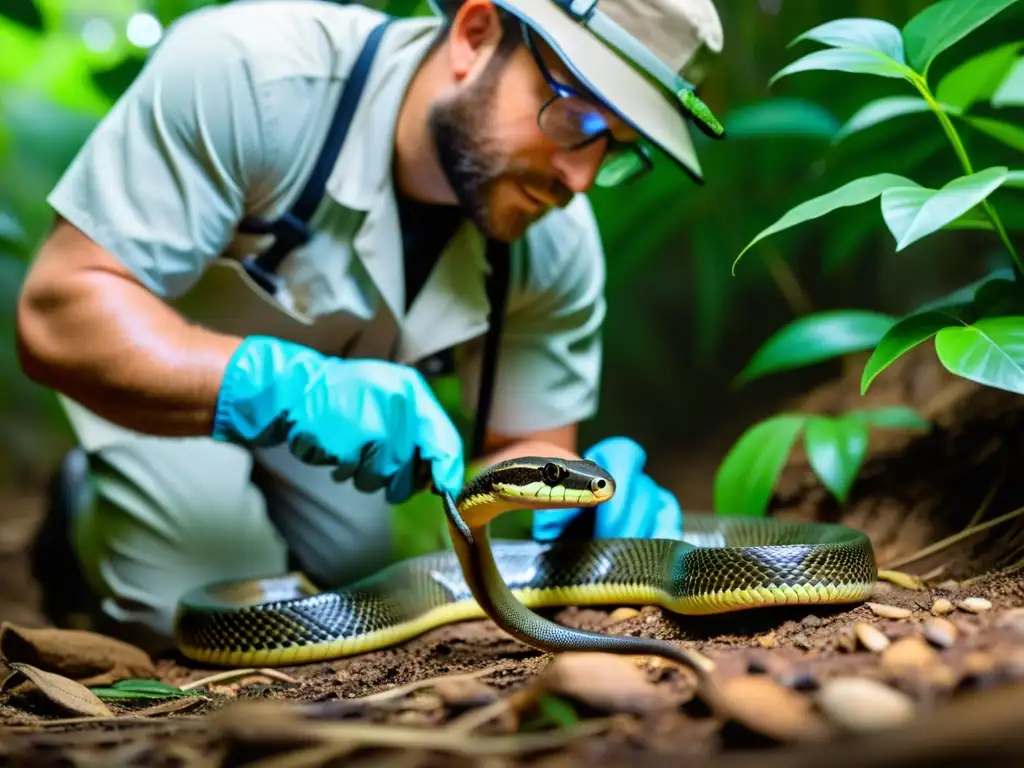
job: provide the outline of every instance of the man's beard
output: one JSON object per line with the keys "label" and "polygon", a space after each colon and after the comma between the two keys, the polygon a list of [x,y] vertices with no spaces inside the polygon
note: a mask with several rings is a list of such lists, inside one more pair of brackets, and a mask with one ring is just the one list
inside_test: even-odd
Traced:
{"label": "man's beard", "polygon": [[[507,171],[507,164],[499,148],[488,138],[489,122],[487,117],[494,99],[493,89],[485,82],[477,82],[472,88],[434,104],[429,117],[431,131],[442,170],[462,210],[485,235],[503,240],[500,229],[491,219],[489,204],[495,182]],[[482,81],[490,80],[485,72]]]}

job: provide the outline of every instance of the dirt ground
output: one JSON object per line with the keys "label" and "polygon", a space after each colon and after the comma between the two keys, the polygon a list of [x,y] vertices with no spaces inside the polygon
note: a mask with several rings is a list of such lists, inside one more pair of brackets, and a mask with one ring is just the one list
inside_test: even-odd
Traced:
{"label": "dirt ground", "polygon": [[[106,703],[109,717],[77,716],[16,676],[0,695],[0,766],[231,766],[290,768],[345,765],[430,766],[608,765],[773,766],[951,765],[981,759],[1020,766],[1024,750],[1024,574],[1019,568],[1024,531],[1024,483],[1013,478],[1024,441],[1024,411],[1012,396],[976,388],[937,373],[927,357],[910,355],[880,389],[876,404],[915,404],[936,426],[928,435],[897,433],[873,436],[870,457],[847,505],[840,507],[821,492],[798,449],[780,485],[773,512],[785,517],[838,520],[869,532],[883,568],[895,569],[897,583],[882,579],[869,603],[850,606],[774,608],[701,619],[669,615],[653,607],[568,608],[543,612],[563,624],[609,633],[661,638],[697,651],[713,663],[710,690],[690,670],[661,658],[539,653],[498,631],[488,620],[437,629],[396,648],[335,661],[213,678],[218,672],[169,657],[152,660],[151,676],[201,695]],[[28,496],[6,503],[0,529],[0,619],[35,643],[71,647],[71,636],[31,634],[45,625],[23,555],[38,523],[39,499]],[[854,386],[848,377],[792,406],[823,411],[847,406]],[[56,665],[49,668],[79,680],[93,673]],[[46,652],[28,656],[44,668]],[[106,660],[122,652],[110,646]]]}

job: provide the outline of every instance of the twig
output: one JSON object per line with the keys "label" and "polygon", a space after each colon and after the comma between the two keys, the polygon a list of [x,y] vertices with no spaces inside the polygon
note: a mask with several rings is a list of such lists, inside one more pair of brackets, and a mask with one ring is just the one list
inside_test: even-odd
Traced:
{"label": "twig", "polygon": [[353,699],[350,701],[362,702],[379,701],[407,694],[435,684],[441,681],[468,680],[483,677],[500,669],[504,665],[493,665],[493,666],[471,672],[452,675],[442,675],[422,680],[414,681],[400,686]]}
{"label": "twig", "polygon": [[164,719],[156,720],[142,714],[123,715],[125,716],[103,717],[90,717],[86,716],[45,720],[33,723],[4,725],[0,732],[8,731],[29,732],[70,725],[89,724],[115,724],[160,723],[190,721],[201,721],[207,718],[203,715],[184,715],[171,719]]}
{"label": "twig", "polygon": [[213,683],[253,675],[261,675],[292,684],[299,684],[298,680],[274,669],[264,668],[244,668],[220,672],[188,683],[178,687],[182,690],[190,690]]}
{"label": "twig", "polygon": [[925,547],[910,555],[887,564],[887,569],[891,570],[896,569],[907,564],[939,552],[976,534],[1012,519],[1024,513],[1024,506],[986,522],[963,530],[931,545]]}

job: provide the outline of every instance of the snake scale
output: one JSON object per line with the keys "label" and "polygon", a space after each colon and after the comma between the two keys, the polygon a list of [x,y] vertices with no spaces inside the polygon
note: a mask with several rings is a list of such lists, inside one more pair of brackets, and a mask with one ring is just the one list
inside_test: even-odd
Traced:
{"label": "snake scale", "polygon": [[454,549],[398,562],[352,584],[320,592],[300,573],[210,584],[192,589],[180,599],[174,620],[178,650],[193,660],[217,665],[278,666],[347,656],[395,645],[441,625],[474,618],[488,618],[525,644],[547,651],[584,650],[667,656],[689,664],[690,658],[674,644],[647,638],[609,635],[567,628],[539,616],[532,609],[550,606],[612,604],[656,605],[680,614],[712,614],[783,604],[854,603],[869,596],[878,574],[872,545],[863,533],[840,525],[686,513],[683,540],[643,539],[575,539],[546,542],[488,539],[489,521],[509,510],[593,507],[615,494],[615,480],[595,462],[543,457],[523,457],[496,463],[467,483],[456,499],[442,495]]}

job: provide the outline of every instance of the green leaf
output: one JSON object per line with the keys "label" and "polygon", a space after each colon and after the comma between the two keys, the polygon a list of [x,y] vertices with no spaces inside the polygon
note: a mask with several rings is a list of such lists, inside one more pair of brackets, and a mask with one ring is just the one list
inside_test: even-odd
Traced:
{"label": "green leaf", "polygon": [[979,101],[986,101],[992,98],[1015,62],[1019,51],[1024,42],[1018,41],[1002,45],[966,60],[947,73],[938,84],[935,91],[935,97],[938,101],[962,110],[966,110]]}
{"label": "green leaf", "polygon": [[36,3],[31,0],[4,0],[0,7],[0,17],[4,17],[19,25],[35,31],[44,31],[44,20]]}
{"label": "green leaf", "polygon": [[947,224],[942,228],[949,230],[978,230],[991,231],[995,229],[991,219],[979,208],[973,208],[963,214]]}
{"label": "green leaf", "polygon": [[838,128],[838,121],[832,114],[819,105],[803,99],[787,98],[768,99],[738,107],[730,112],[724,122],[727,133],[733,141],[738,138],[784,137],[802,137],[830,139]]}
{"label": "green leaf", "polygon": [[874,100],[864,105],[838,130],[833,138],[833,143],[838,143],[852,134],[874,126],[883,122],[897,117],[932,111],[930,106],[922,97],[905,95],[895,95]]}
{"label": "green leaf", "polygon": [[159,680],[143,679],[128,679],[118,681],[111,686],[90,688],[98,697],[112,699],[165,698],[200,695],[195,691],[182,689]]}
{"label": "green leaf", "polygon": [[925,76],[936,57],[1015,2],[1017,0],[941,0],[922,10],[905,25],[902,32],[907,59],[913,69]]}
{"label": "green leaf", "polygon": [[1024,394],[1024,314],[980,319],[972,325],[949,327],[938,332],[935,342],[936,353],[943,366],[952,373],[961,377],[993,388]]}
{"label": "green leaf", "polygon": [[1024,170],[1019,170],[1017,171],[1011,171],[1007,174],[1007,178],[1003,185],[1006,186],[1020,188],[1024,188]]}
{"label": "green leaf", "polygon": [[957,323],[956,318],[945,312],[928,311],[912,315],[902,319],[893,326],[881,339],[866,364],[862,374],[861,394],[866,393],[870,385],[879,374],[901,356],[942,329]]}
{"label": "green leaf", "polygon": [[905,406],[889,406],[869,409],[854,409],[843,414],[848,417],[860,420],[869,426],[896,429],[930,429],[931,423],[912,408]]}
{"label": "green leaf", "polygon": [[908,78],[913,74],[908,67],[884,55],[867,49],[833,48],[810,53],[788,65],[773,75],[769,81],[769,87],[785,76],[797,73],[811,71],[837,71],[850,73],[869,74],[891,78]]}
{"label": "green leaf", "polygon": [[1010,106],[1024,106],[1024,59],[1019,57],[991,98],[991,102],[994,107],[1000,108]]}
{"label": "green leaf", "polygon": [[831,310],[801,317],[785,325],[773,334],[757,352],[737,377],[737,382],[743,382],[771,373],[792,369],[874,347],[896,321],[893,317],[872,311],[854,310]]}
{"label": "green leaf", "polygon": [[882,215],[896,242],[896,252],[901,251],[911,244],[936,231],[965,213],[986,198],[1005,181],[1009,170],[1005,167],[992,167],[967,176],[957,178],[949,182],[937,191],[928,189],[912,183],[906,186],[887,189],[881,196]]}
{"label": "green leaf", "polygon": [[791,42],[790,46],[804,40],[811,40],[839,48],[867,48],[878,52],[897,62],[905,64],[904,45],[900,30],[889,22],[872,18],[844,18],[825,22],[798,36]]}
{"label": "green leaf", "polygon": [[775,485],[796,440],[808,417],[804,415],[783,413],[770,417],[748,428],[730,449],[716,472],[714,487],[714,506],[716,514],[760,516],[765,513]]}
{"label": "green leaf", "polygon": [[1024,152],[1024,129],[1019,126],[992,118],[971,116],[962,118],[976,129],[983,132],[992,137],[1019,151]]}
{"label": "green leaf", "polygon": [[894,174],[883,173],[854,180],[830,192],[802,203],[792,209],[772,225],[762,231],[744,247],[733,263],[732,270],[734,275],[736,265],[745,253],[756,243],[770,235],[829,213],[837,209],[861,204],[878,196],[890,187],[915,185],[910,179]]}
{"label": "green leaf", "polygon": [[807,421],[805,433],[805,445],[810,465],[827,489],[843,504],[847,500],[849,491],[865,456],[868,443],[868,425],[859,419],[842,417],[836,418],[814,415]]}

